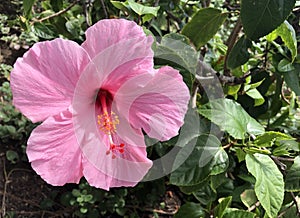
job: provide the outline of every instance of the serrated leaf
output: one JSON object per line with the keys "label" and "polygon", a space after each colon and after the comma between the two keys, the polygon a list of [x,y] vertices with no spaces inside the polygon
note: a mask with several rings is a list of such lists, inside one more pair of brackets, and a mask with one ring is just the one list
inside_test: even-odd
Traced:
{"label": "serrated leaf", "polygon": [[227,62],[227,66],[231,69],[237,68],[238,67],[244,64],[248,61],[250,57],[250,53],[248,51],[252,44],[251,40],[250,40],[244,36],[242,36],[235,44],[228,56]]}
{"label": "serrated leaf", "polygon": [[270,131],[269,131],[259,136],[254,140],[254,144],[259,147],[272,147],[274,145],[275,141],[287,140],[291,140],[294,138],[286,134],[280,132]]}
{"label": "serrated leaf", "polygon": [[296,192],[300,191],[300,156],[297,156],[294,160],[294,162],[290,169],[287,172],[286,178],[285,181],[285,190],[287,191]]}
{"label": "serrated leaf", "polygon": [[293,9],[295,4],[296,0],[243,0],[241,3],[241,18],[245,33],[246,33],[247,37],[253,40],[256,40],[263,36],[264,36],[271,32],[284,22]]}
{"label": "serrated leaf", "polygon": [[226,131],[233,137],[237,139],[245,139],[247,133],[250,134],[259,135],[264,133],[264,127],[260,124],[254,119],[243,109],[241,105],[234,101],[229,99],[217,99],[213,100],[206,104],[201,106],[198,112],[202,115],[210,120],[214,123],[218,125],[221,129]]}
{"label": "serrated leaf", "polygon": [[23,0],[23,4],[24,14],[27,19],[31,13],[32,7],[34,4],[36,0]]}
{"label": "serrated leaf", "polygon": [[[190,153],[187,160],[185,159],[183,163],[175,170],[171,173],[170,178],[170,183],[179,186],[193,186],[198,184],[202,182],[208,178],[208,176],[212,174],[214,167],[220,167],[220,161],[215,159],[216,155],[220,149],[220,142],[215,136],[211,135],[202,135],[198,137],[195,148],[191,153],[190,147],[184,147],[181,151],[176,157],[174,162],[174,166],[178,166],[177,162],[182,162],[182,159],[187,157],[186,152]],[[218,172],[223,171],[219,168],[218,168]],[[224,171],[227,169],[225,168],[222,170]],[[225,159],[224,161],[229,161]]]}
{"label": "serrated leaf", "polygon": [[224,216],[225,211],[230,205],[232,200],[232,196],[228,196],[230,197],[227,197],[221,200],[221,201],[214,209],[214,213],[216,217],[221,218]]}
{"label": "serrated leaf", "polygon": [[185,35],[191,39],[191,40],[195,45],[197,49],[198,49],[209,41],[217,32],[220,27],[226,19],[227,18],[227,14],[226,13],[222,13],[222,11],[214,8],[203,8],[205,9],[200,9],[184,27],[181,34]]}
{"label": "serrated leaf", "polygon": [[284,194],[284,185],[283,176],[276,165],[273,161],[269,156],[257,153],[253,155],[249,154],[246,155],[246,165],[249,172],[254,176],[256,180],[254,189],[257,197],[260,202],[262,206],[265,210],[269,217],[276,217],[280,209],[283,202]]}
{"label": "serrated leaf", "polygon": [[191,202],[187,202],[187,203],[180,207],[178,211],[175,215],[174,218],[181,218],[185,217],[192,218],[197,218],[204,217],[205,215],[205,213],[203,209],[200,204],[195,203]]}
{"label": "serrated leaf", "polygon": [[141,16],[142,15],[150,14],[154,16],[157,16],[158,11],[160,8],[160,6],[153,7],[145,6],[141,4],[129,0],[128,3],[128,4],[132,10],[136,13]]}
{"label": "serrated leaf", "polygon": [[31,28],[32,32],[36,35],[41,38],[47,39],[51,39],[55,38],[56,34],[55,33],[51,28],[51,26],[48,26],[42,23],[35,23]]}

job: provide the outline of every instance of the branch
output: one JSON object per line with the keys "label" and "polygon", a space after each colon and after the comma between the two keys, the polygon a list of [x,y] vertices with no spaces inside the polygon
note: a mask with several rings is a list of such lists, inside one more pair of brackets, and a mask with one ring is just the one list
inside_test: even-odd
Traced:
{"label": "branch", "polygon": [[106,19],[108,19],[109,18],[107,10],[106,11],[106,7],[104,1],[105,0],[100,0],[101,5]]}
{"label": "branch", "polygon": [[44,21],[58,16],[62,14],[67,12],[68,11],[74,6],[81,1],[79,0],[76,1],[71,4],[66,8],[53,14],[46,17],[42,18],[38,20],[33,21],[32,24],[36,23],[40,22],[39,23]]}

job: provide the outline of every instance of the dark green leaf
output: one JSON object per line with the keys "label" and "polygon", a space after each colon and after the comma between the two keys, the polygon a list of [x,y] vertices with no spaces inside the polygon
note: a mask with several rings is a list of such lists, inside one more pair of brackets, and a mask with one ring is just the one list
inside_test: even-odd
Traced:
{"label": "dark green leaf", "polygon": [[266,211],[269,217],[276,217],[278,212],[280,209],[283,201],[284,195],[284,185],[283,176],[276,165],[273,161],[269,156],[257,153],[253,155],[249,154],[246,155],[246,166],[250,173],[254,176],[256,180],[254,189],[257,197],[260,202],[262,206]]}
{"label": "dark green leaf", "polygon": [[35,23],[31,28],[33,33],[39,37],[42,38],[47,39],[51,39],[56,37],[56,36],[55,32],[51,29],[51,26],[48,26],[42,23]]}
{"label": "dark green leaf", "polygon": [[50,0],[50,2],[52,9],[56,12],[60,11],[63,7],[63,0]]}
{"label": "dark green leaf", "polygon": [[[198,137],[197,143],[193,151],[189,156],[187,160],[186,157],[186,152],[190,153],[191,152],[189,147],[184,147],[181,151],[176,157],[174,162],[174,166],[176,166],[177,162],[181,162],[184,157],[186,159],[182,165],[179,166],[176,170],[171,173],[170,179],[170,183],[175,185],[182,186],[191,186],[196,185],[202,182],[207,179],[209,175],[211,175],[214,168],[216,167],[220,167],[219,162],[215,158],[215,156],[221,148],[220,147],[220,142],[215,136],[209,135],[202,135]],[[220,161],[227,161],[229,160],[223,159]],[[218,173],[222,169],[218,168]],[[223,169],[223,171],[227,169]]]}
{"label": "dark green leaf", "polygon": [[294,91],[297,96],[300,96],[300,79],[299,81],[300,73],[300,64],[294,64],[295,67],[292,71],[288,72],[282,73],[284,77],[284,79],[287,85]]}
{"label": "dark green leaf", "polygon": [[221,129],[226,131],[233,137],[237,139],[243,139],[246,137],[246,133],[250,134],[259,135],[264,133],[264,127],[251,117],[249,115],[241,106],[241,105],[234,101],[229,99],[216,99],[200,107],[199,112],[202,115],[221,127]]}
{"label": "dark green leaf", "polygon": [[24,13],[25,17],[28,17],[31,13],[32,7],[34,4],[36,0],[23,0],[23,5]]}
{"label": "dark green leaf", "polygon": [[221,12],[223,11],[213,8],[203,8],[205,9],[200,9],[184,27],[182,31],[182,35],[183,34],[190,38],[191,40],[195,45],[197,49],[198,49],[209,41],[216,33],[227,17],[227,14],[223,13]]}
{"label": "dark green leaf", "polygon": [[296,192],[300,191],[300,156],[297,156],[294,161],[293,165],[291,167],[287,172],[286,178],[285,181],[285,190],[287,191]]}
{"label": "dark green leaf", "polygon": [[295,69],[293,65],[290,61],[286,59],[282,59],[278,64],[278,66],[277,67],[279,72],[287,72],[291,71]]}
{"label": "dark green leaf", "polygon": [[244,36],[242,36],[236,43],[232,49],[228,56],[227,65],[230,69],[233,69],[240,66],[244,64],[249,60],[250,54],[248,51],[248,50],[251,46],[252,45],[251,40],[250,40]]}
{"label": "dark green leaf", "polygon": [[210,184],[208,184],[204,186],[202,185],[201,189],[200,189],[193,193],[194,196],[201,204],[206,205],[207,205],[216,200],[217,195],[216,194],[211,188],[209,185]]}
{"label": "dark green leaf", "polygon": [[241,17],[244,30],[246,34],[250,39],[255,40],[270,33],[286,20],[286,19],[291,12],[295,4],[296,0],[243,0],[241,3]]}
{"label": "dark green leaf", "polygon": [[191,202],[187,202],[187,203],[180,207],[179,211],[175,214],[174,218],[198,218],[206,216],[203,210],[203,209],[200,204],[198,204]]}

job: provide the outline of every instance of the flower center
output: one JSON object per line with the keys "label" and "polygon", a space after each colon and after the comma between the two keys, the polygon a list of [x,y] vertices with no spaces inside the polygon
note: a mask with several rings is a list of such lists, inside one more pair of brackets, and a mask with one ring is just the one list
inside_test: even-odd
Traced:
{"label": "flower center", "polygon": [[99,126],[99,129],[107,135],[108,135],[110,145],[109,148],[106,153],[108,156],[111,152],[113,160],[115,157],[116,159],[116,153],[118,152],[122,154],[124,153],[124,146],[126,146],[122,143],[118,144],[114,143],[113,136],[116,132],[116,127],[119,123],[119,121],[118,117],[113,111],[109,110],[107,103],[107,99],[109,101],[110,94],[106,91],[104,91],[100,90],[98,96],[100,99],[101,108],[102,114],[97,115],[97,122]]}

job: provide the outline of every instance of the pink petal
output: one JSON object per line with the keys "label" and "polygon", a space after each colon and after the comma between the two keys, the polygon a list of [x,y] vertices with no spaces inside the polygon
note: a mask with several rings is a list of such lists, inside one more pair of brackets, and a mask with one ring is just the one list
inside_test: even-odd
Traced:
{"label": "pink petal", "polygon": [[107,20],[102,20],[98,22],[86,30],[86,41],[81,45],[89,54],[92,59],[99,53],[112,45],[121,42],[119,41],[135,38],[137,39],[141,37],[145,37],[145,32],[144,34],[143,29],[134,22],[123,19],[105,19]]}
{"label": "pink petal", "polygon": [[27,152],[28,157],[33,169],[48,183],[54,185],[63,185],[67,183],[78,183],[83,174],[82,173],[82,158],[81,151],[74,134],[72,119],[72,114],[68,111],[64,111],[63,113],[47,119],[41,125],[34,129],[28,141]]}
{"label": "pink petal", "polygon": [[81,73],[90,60],[84,49],[74,42],[61,39],[54,39],[56,40],[37,43],[21,58],[16,61],[14,68],[11,74],[11,84],[13,95],[13,103],[22,113],[34,122],[41,121],[49,117],[67,109],[71,102],[75,86]]}
{"label": "pink petal", "polygon": [[[146,133],[151,137],[161,140],[167,140],[178,134],[179,129],[183,123],[184,116],[187,110],[188,101],[190,97],[188,89],[178,71],[170,67],[164,67],[159,69],[154,76],[150,80],[148,75],[141,75],[127,81],[118,91],[115,96],[116,107],[121,111],[124,116],[129,118],[130,123],[136,128],[143,128]],[[139,87],[135,84],[143,80],[148,80],[148,84],[143,87]]]}

